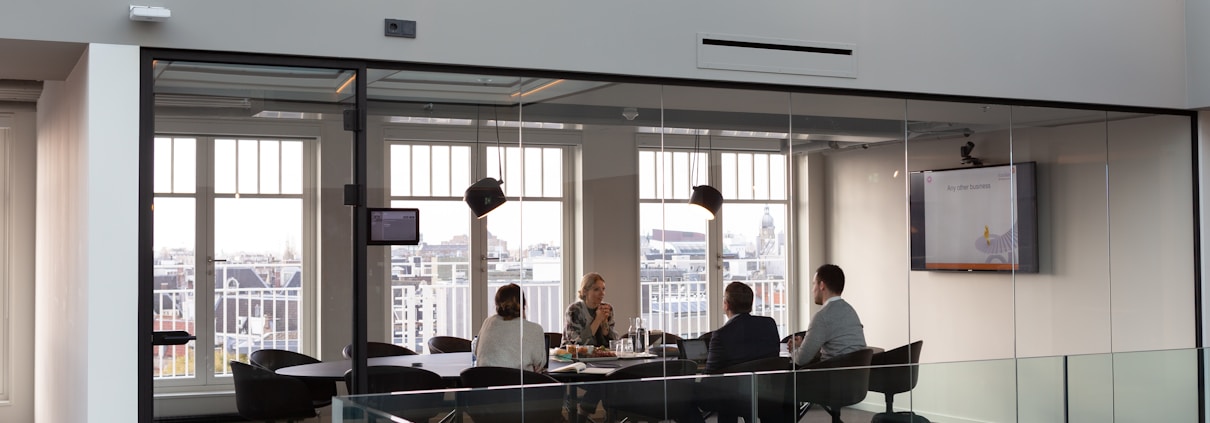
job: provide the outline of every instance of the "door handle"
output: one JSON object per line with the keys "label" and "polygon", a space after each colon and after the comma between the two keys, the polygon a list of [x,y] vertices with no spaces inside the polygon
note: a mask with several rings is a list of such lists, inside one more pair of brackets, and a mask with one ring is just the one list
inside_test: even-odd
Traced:
{"label": "door handle", "polygon": [[196,336],[192,335],[185,331],[153,331],[152,345],[182,345],[196,339]]}

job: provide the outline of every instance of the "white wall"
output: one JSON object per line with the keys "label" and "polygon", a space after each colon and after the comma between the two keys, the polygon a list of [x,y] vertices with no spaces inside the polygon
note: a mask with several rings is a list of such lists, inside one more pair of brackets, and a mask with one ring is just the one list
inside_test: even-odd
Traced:
{"label": "white wall", "polygon": [[[300,8],[290,0],[270,0],[237,4],[159,0],[148,3],[170,7],[173,17],[164,23],[131,22],[127,17],[129,1],[21,0],[9,3],[0,19],[0,38],[108,43],[191,49],[409,61],[799,85],[1183,108],[1186,104],[1185,5],[1177,1],[1096,0],[987,2],[800,1],[700,2],[689,1],[578,3],[544,0],[467,4],[443,2],[403,3],[391,0],[367,0],[354,7],[338,2],[316,2]],[[850,44],[856,45],[857,78],[845,78],[697,69],[696,35],[703,32]],[[383,18],[417,20],[417,39],[383,37]]]}
{"label": "white wall", "polygon": [[[137,359],[137,332],[117,329],[137,327],[137,256],[138,176],[138,48],[122,46],[92,45],[65,82],[48,82],[38,108],[38,145],[36,253],[36,296],[35,383],[35,416],[38,421],[75,422],[98,421],[135,421],[137,412]],[[66,399],[72,406],[62,406]]]}
{"label": "white wall", "polygon": [[[638,204],[635,200],[638,196],[638,157],[633,128],[606,126],[586,126],[582,146],[577,163],[579,190],[576,197],[576,209],[582,213],[577,224],[576,247],[579,273],[599,272],[606,281],[606,301],[615,306],[615,330],[626,331],[626,319],[638,316],[639,309],[637,301],[626,301],[627,298],[639,298],[639,229]],[[579,288],[578,276],[569,286],[573,292]]]}
{"label": "white wall", "polygon": [[1203,108],[1210,107],[1210,28],[1203,24],[1210,20],[1210,0],[1184,0],[1185,6],[1185,32],[1188,68],[1186,72],[1189,95],[1188,108]]}
{"label": "white wall", "polygon": [[[1169,366],[1163,377],[1148,377],[1136,370],[1138,360],[1156,359],[1156,354],[1127,352],[1192,348],[1195,344],[1193,304],[1194,274],[1189,125],[1184,117],[1161,116],[1049,128],[1024,128],[974,136],[981,157],[991,163],[1038,161],[1040,274],[983,274],[907,271],[906,213],[904,181],[885,176],[903,167],[906,153],[909,170],[953,167],[958,146],[968,139],[920,140],[828,155],[826,185],[829,192],[827,258],[845,268],[849,281],[845,295],[862,316],[869,344],[889,348],[923,338],[922,362],[934,364],[922,368],[920,387],[912,397],[918,411],[974,421],[1009,421],[1018,417],[996,395],[976,386],[1027,393],[1024,386],[1054,383],[1029,377],[1037,360],[1014,370],[1014,358],[1116,353],[1110,385],[1131,391],[1130,404],[1170,401],[1179,390],[1196,392],[1193,354],[1163,357]],[[1188,416],[1187,403],[1168,403],[1175,422]],[[954,371],[957,362],[994,359],[961,371]],[[1092,399],[1082,401],[1103,406],[1101,394],[1090,394]],[[1117,417],[1132,415],[1129,408],[1121,407]]]}
{"label": "white wall", "polygon": [[33,222],[37,221],[35,209],[36,141],[35,121],[36,117],[32,106],[5,108],[0,114],[6,114],[11,125],[8,130],[7,151],[1,154],[7,160],[1,166],[7,171],[0,178],[7,186],[0,186],[0,193],[7,193],[1,206],[6,208],[5,220],[0,223],[6,236],[4,250],[9,256],[0,259],[7,265],[0,277],[7,281],[4,306],[6,317],[0,330],[9,338],[1,342],[9,348],[0,352],[5,382],[1,388],[4,398],[0,398],[0,421],[23,422],[34,420],[34,369],[28,364],[34,361],[34,284],[28,282],[34,279],[34,253],[35,243]]}

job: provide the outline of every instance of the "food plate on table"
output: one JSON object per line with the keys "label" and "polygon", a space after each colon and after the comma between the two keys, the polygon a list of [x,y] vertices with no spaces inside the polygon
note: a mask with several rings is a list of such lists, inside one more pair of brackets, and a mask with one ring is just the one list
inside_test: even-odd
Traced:
{"label": "food plate on table", "polygon": [[637,359],[654,358],[658,357],[658,355],[646,352],[617,352],[618,358],[623,359]]}
{"label": "food plate on table", "polygon": [[573,360],[581,362],[588,362],[609,361],[614,361],[620,358],[616,356],[605,356],[603,357],[584,357],[574,358]]}

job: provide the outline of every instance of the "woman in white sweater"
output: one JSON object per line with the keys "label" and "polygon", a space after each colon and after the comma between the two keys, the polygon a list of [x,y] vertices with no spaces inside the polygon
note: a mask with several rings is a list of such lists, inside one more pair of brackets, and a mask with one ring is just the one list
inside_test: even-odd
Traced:
{"label": "woman in white sweater", "polygon": [[544,329],[538,324],[524,319],[525,301],[521,289],[517,284],[510,283],[499,288],[495,296],[495,301],[497,314],[486,319],[479,332],[476,347],[477,366],[492,366],[516,368],[538,372],[544,370],[548,352],[545,346]]}

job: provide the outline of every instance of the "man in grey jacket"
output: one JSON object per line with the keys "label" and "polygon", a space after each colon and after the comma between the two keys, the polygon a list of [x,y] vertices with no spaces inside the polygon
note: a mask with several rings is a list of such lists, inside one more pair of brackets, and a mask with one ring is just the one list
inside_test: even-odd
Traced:
{"label": "man in grey jacket", "polygon": [[795,364],[802,365],[831,358],[858,350],[866,347],[862,323],[853,307],[841,298],[845,282],[844,274],[840,267],[832,264],[824,264],[817,269],[813,280],[812,289],[814,303],[823,306],[813,317],[805,334],[793,337],[787,344]]}

